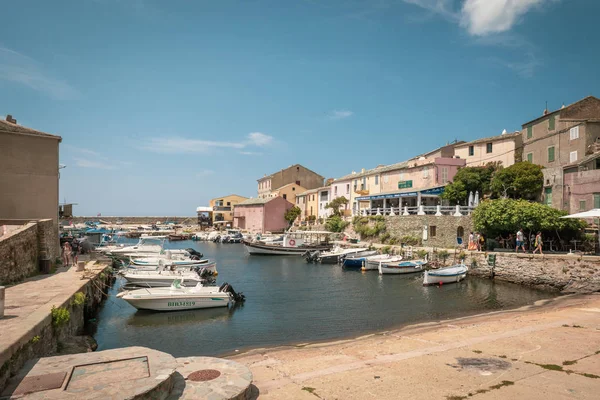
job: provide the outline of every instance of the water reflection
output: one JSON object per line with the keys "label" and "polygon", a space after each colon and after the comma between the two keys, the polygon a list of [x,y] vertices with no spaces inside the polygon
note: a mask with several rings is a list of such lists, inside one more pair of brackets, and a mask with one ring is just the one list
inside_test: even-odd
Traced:
{"label": "water reflection", "polygon": [[140,310],[131,315],[128,319],[127,324],[136,327],[155,327],[167,325],[194,325],[202,323],[208,323],[231,318],[237,309],[244,305],[236,305],[229,308],[224,307],[218,308],[191,310],[187,310],[171,312],[156,312]]}

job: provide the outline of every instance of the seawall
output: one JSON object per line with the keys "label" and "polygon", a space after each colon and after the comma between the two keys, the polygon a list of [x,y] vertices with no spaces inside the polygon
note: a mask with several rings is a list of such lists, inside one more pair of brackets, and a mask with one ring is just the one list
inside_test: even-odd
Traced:
{"label": "seawall", "polygon": [[122,224],[144,224],[142,225],[154,224],[158,222],[162,224],[166,222],[173,222],[177,224],[197,225],[198,220],[198,216],[120,216],[76,216],[78,217],[64,218],[63,221],[71,221],[74,223],[83,223],[87,221],[98,221],[110,224],[115,224],[118,222]]}
{"label": "seawall", "polygon": [[87,337],[83,336],[85,323],[97,310],[105,295],[112,278],[107,262],[92,261],[87,263],[85,271],[77,272],[75,267],[61,268],[54,274],[37,276],[15,286],[6,288],[5,315],[0,321],[0,393],[10,376],[14,375],[30,359],[57,354],[82,351],[82,344],[88,343]]}

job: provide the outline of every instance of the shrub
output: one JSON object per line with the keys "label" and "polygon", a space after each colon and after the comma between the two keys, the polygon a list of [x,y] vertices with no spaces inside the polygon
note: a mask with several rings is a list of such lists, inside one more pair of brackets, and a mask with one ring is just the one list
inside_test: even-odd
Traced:
{"label": "shrub", "polygon": [[426,250],[422,249],[420,250],[418,250],[414,253],[416,254],[418,258],[422,259],[426,258],[424,257],[429,253]]}
{"label": "shrub", "polygon": [[52,306],[51,313],[52,319],[52,323],[55,328],[57,328],[69,322],[70,318],[70,311],[63,307],[57,308],[54,306]]}
{"label": "shrub", "polygon": [[464,259],[465,261],[467,255],[466,254],[464,251],[461,251],[457,256],[458,260],[462,262],[464,262]]}
{"label": "shrub", "polygon": [[86,300],[86,295],[82,292],[77,292],[71,301],[71,305],[74,306],[79,306],[84,304]]}
{"label": "shrub", "polygon": [[399,243],[399,239],[396,237],[391,237],[388,242],[391,245],[395,245]]}
{"label": "shrub", "polygon": [[349,225],[349,223],[343,220],[340,216],[335,215],[328,218],[325,223],[325,229],[326,229],[331,232],[343,232],[345,228]]}
{"label": "shrub", "polygon": [[441,250],[437,252],[437,256],[441,261],[442,259],[442,263],[445,265],[448,258],[449,258],[449,254],[448,251],[444,250]]}
{"label": "shrub", "polygon": [[41,339],[42,338],[38,335],[34,336],[31,340],[31,343],[34,344],[38,343]]}
{"label": "shrub", "polygon": [[412,235],[406,235],[401,238],[400,237],[400,242],[405,245],[413,246],[417,246],[421,244],[421,242],[420,238],[417,237]]}
{"label": "shrub", "polygon": [[383,246],[385,247],[381,248],[381,252],[384,254],[390,254],[391,250],[391,246]]}
{"label": "shrub", "polygon": [[386,243],[387,240],[391,238],[391,235],[387,232],[381,235],[380,236],[380,242],[382,243]]}

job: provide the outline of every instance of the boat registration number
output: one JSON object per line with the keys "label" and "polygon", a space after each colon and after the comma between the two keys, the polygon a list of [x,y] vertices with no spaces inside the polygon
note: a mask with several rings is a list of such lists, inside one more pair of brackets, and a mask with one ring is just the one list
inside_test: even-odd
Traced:
{"label": "boat registration number", "polygon": [[168,307],[172,307],[189,306],[193,306],[195,305],[195,301],[191,301],[187,302],[168,302]]}

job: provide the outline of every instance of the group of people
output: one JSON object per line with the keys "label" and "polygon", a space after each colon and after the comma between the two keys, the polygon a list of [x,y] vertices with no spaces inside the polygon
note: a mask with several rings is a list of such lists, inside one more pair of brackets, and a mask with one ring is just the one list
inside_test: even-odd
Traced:
{"label": "group of people", "polygon": [[[526,245],[522,228],[520,228],[516,235],[516,247],[515,252],[519,253],[518,252],[520,247],[525,254],[527,251],[525,245]],[[543,241],[542,236],[542,232],[538,231],[533,241],[533,249],[532,253],[535,254],[538,250],[540,254],[543,254],[542,249]]]}
{"label": "group of people", "polygon": [[66,240],[62,247],[62,260],[64,266],[70,266],[71,264],[76,265],[78,261],[79,248],[79,244],[74,240],[72,244],[67,241]]}
{"label": "group of people", "polygon": [[469,240],[467,249],[471,251],[483,251],[481,250],[485,248],[485,240],[484,235],[478,232],[470,232],[469,236]]}

